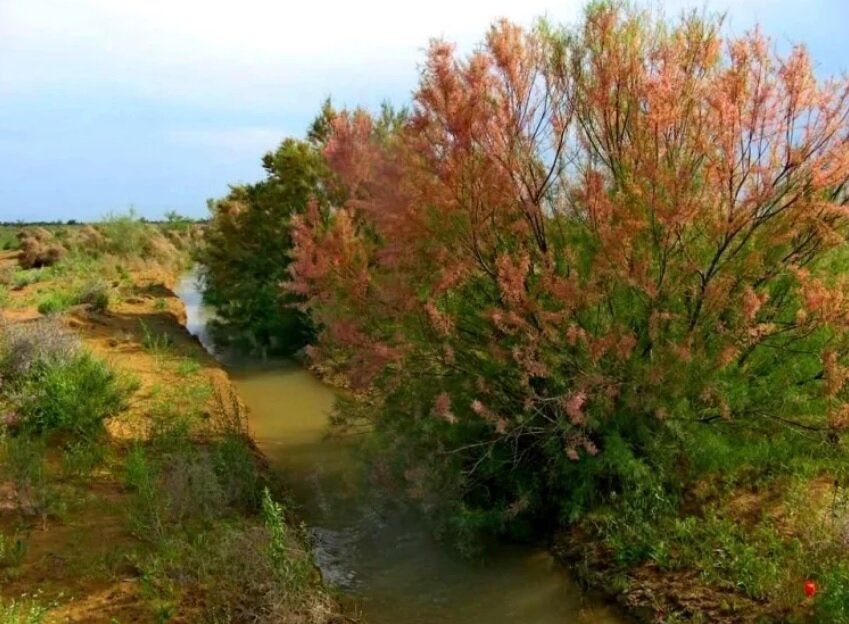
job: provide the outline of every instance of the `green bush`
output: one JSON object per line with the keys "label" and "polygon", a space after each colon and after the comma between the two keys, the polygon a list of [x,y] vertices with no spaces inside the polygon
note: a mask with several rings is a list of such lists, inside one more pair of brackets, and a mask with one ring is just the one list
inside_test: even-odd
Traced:
{"label": "green bush", "polygon": [[101,281],[97,280],[84,282],[74,297],[74,303],[87,305],[94,310],[102,313],[108,310],[110,303],[110,293],[108,285]]}
{"label": "green bush", "polygon": [[265,156],[263,160],[267,179],[255,184],[234,187],[226,198],[210,203],[211,221],[204,231],[202,244],[195,255],[202,268],[205,300],[216,308],[216,319],[211,326],[216,341],[257,353],[291,354],[306,345],[313,335],[308,318],[294,306],[299,299],[281,289],[280,283],[287,280],[292,242],[290,231],[293,216],[305,212],[310,201],[326,204],[327,172],[316,144],[287,138],[276,151]]}
{"label": "green bush", "polygon": [[125,409],[128,397],[137,387],[135,383],[118,375],[104,362],[85,352],[79,352],[65,361],[37,367],[31,371],[22,387],[19,402],[19,412],[25,429],[37,432],[61,430],[83,435],[90,435],[102,430],[104,421]]}
{"label": "green bush", "polygon": [[158,468],[150,458],[144,446],[137,444],[131,448],[124,464],[124,483],[134,494],[133,501],[130,510],[129,521],[131,529],[139,536],[156,541],[161,540],[164,536],[165,499],[160,495],[158,484],[159,475]]}
{"label": "green bush", "polygon": [[99,225],[99,229],[106,240],[107,247],[109,252],[119,256],[142,256],[148,251],[153,228],[148,224],[142,221],[134,211],[130,210],[127,214],[111,213],[105,216]]}
{"label": "green bush", "polygon": [[64,475],[72,477],[83,477],[89,475],[106,461],[108,448],[100,439],[82,439],[70,443],[64,450],[62,458],[62,470]]}
{"label": "green bush", "polygon": [[50,274],[50,269],[44,268],[38,268],[36,269],[19,269],[15,271],[11,278],[11,285],[13,290],[20,290],[31,284],[40,282],[48,278]]}
{"label": "green bush", "polygon": [[75,304],[76,300],[75,296],[68,292],[61,290],[53,290],[39,297],[37,304],[37,309],[39,313],[44,315],[57,314],[65,311]]}

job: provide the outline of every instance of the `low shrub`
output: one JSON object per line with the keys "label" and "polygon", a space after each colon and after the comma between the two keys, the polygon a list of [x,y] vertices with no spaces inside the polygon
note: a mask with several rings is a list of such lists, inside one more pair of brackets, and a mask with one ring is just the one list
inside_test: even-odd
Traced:
{"label": "low shrub", "polygon": [[118,214],[112,213],[107,215],[97,227],[103,238],[103,244],[108,252],[120,256],[143,256],[147,251],[153,228],[148,224],[140,220],[136,213],[132,210],[125,214]]}
{"label": "low shrub", "polygon": [[137,387],[137,383],[112,371],[108,365],[82,349],[77,339],[55,321],[47,319],[36,322],[6,325],[0,332],[0,377],[3,395],[16,407],[17,426],[34,433],[62,430],[81,435],[90,435],[102,430],[104,421],[124,409],[129,396]]}
{"label": "low shrub", "polygon": [[81,477],[88,476],[107,460],[108,446],[95,439],[82,439],[70,443],[64,450],[62,457],[62,471],[65,476],[72,477]]}
{"label": "low shrub", "polygon": [[191,442],[186,429],[178,431],[158,432],[148,445],[135,445],[126,458],[124,484],[135,494],[129,523],[138,536],[157,542],[172,532],[190,529],[205,530],[213,521],[225,516],[233,516],[240,512],[254,512],[259,508],[264,480],[259,472],[257,463],[244,438],[226,437],[201,445]]}
{"label": "low shrub", "polygon": [[143,348],[158,358],[164,356],[170,349],[173,345],[173,340],[166,332],[157,332],[142,320],[138,320],[142,331],[142,338],[141,343]]}
{"label": "low shrub", "polygon": [[158,484],[159,473],[158,468],[150,458],[144,446],[137,444],[131,448],[124,464],[124,485],[133,492],[133,500],[129,510],[128,520],[132,531],[140,537],[156,542],[160,541],[165,537],[164,528],[165,502],[160,495]]}
{"label": "low shrub", "polygon": [[66,362],[79,353],[81,346],[76,336],[70,332],[59,322],[53,319],[40,319],[32,322],[0,324],[0,379],[7,386],[23,379],[35,369]]}
{"label": "low shrub", "polygon": [[80,352],[66,362],[40,368],[30,375],[22,390],[19,401],[19,411],[24,426],[38,432],[64,430],[83,435],[88,435],[101,430],[105,420],[125,409],[128,397],[137,387],[135,383],[118,375],[104,362],[85,352]]}
{"label": "low shrub", "polygon": [[74,304],[84,304],[90,306],[91,309],[102,313],[108,310],[110,303],[110,292],[107,284],[98,280],[92,280],[84,283],[77,293],[74,299]]}
{"label": "low shrub", "polygon": [[58,314],[65,311],[75,304],[75,297],[70,292],[59,290],[53,290],[39,297],[37,304],[37,309],[40,314],[47,315]]}
{"label": "low shrub", "polygon": [[26,436],[13,436],[5,435],[0,440],[0,478],[11,483],[14,489],[14,498],[17,508],[24,513],[45,518],[51,516],[61,516],[66,508],[58,489],[50,482],[46,461],[46,445],[43,439]]}
{"label": "low shrub", "polygon": [[186,377],[191,375],[195,373],[201,369],[202,365],[198,361],[191,359],[183,359],[177,366],[176,372],[181,376]]}
{"label": "low shrub", "polygon": [[44,269],[18,269],[11,275],[10,284],[13,290],[21,290],[27,286],[42,281],[48,276],[48,272]]}

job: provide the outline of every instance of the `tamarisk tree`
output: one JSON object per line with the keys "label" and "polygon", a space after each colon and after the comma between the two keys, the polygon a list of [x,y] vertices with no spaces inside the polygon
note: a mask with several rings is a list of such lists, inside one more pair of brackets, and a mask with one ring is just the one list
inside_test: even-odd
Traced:
{"label": "tamarisk tree", "polygon": [[788,427],[837,443],[849,419],[847,380],[846,182],[849,177],[849,93],[845,80],[818,81],[803,47],[781,56],[758,30],[737,38],[723,37],[720,21],[693,15],[671,22],[610,3],[591,4],[579,28],[563,29],[541,22],[528,31],[504,21],[494,25],[477,51],[463,58],[442,40],[429,46],[410,117],[389,133],[363,110],[341,112],[333,119],[324,154],[348,197],[326,220],[316,208],[296,218],[290,291],[306,298],[305,307],[321,328],[312,356],[362,391],[339,409],[342,423],[369,426],[412,494],[429,507],[449,508],[448,523],[457,531],[485,527],[496,531],[556,512],[570,518],[615,492],[669,483],[663,466],[686,466],[690,437],[699,431],[766,441]]}

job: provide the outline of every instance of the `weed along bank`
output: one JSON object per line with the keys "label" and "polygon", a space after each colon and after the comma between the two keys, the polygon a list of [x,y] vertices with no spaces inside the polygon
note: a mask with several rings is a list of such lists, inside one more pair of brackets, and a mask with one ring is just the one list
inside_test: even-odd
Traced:
{"label": "weed along bank", "polygon": [[347,618],[316,572],[306,535],[277,479],[269,472],[248,433],[244,409],[226,374],[183,328],[184,308],[171,289],[188,262],[193,232],[148,225],[131,216],[83,227],[65,227],[20,237],[25,241],[39,237],[43,248],[64,249],[30,269],[19,261],[30,251],[2,253],[0,260],[4,296],[0,332],[0,579],[0,620],[5,624],[53,622],[345,622]]}

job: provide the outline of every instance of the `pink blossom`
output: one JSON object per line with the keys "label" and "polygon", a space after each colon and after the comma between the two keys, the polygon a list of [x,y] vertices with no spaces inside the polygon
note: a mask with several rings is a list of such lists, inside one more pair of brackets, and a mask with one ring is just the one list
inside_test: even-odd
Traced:
{"label": "pink blossom", "polygon": [[584,407],[588,397],[584,391],[580,391],[573,394],[566,399],[564,407],[572,423],[577,426],[583,424],[585,421]]}
{"label": "pink blossom", "polygon": [[457,423],[457,419],[451,410],[451,401],[450,397],[446,392],[441,392],[436,399],[433,408],[433,413],[437,416],[445,420],[451,424]]}

